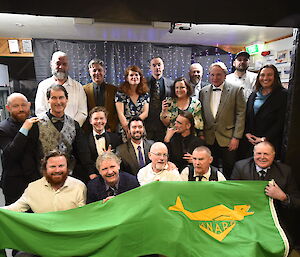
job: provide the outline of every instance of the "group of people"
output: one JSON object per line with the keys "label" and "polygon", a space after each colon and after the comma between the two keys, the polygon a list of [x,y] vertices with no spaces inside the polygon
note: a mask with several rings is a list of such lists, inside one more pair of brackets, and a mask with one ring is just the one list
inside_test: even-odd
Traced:
{"label": "group of people", "polygon": [[125,72],[125,81],[118,87],[105,82],[106,67],[103,61],[95,58],[89,62],[88,67],[92,82],[83,86],[68,75],[69,62],[66,54],[59,51],[53,54],[51,62],[52,77],[41,82],[38,86],[35,103],[35,117],[30,114],[30,103],[21,93],[12,93],[7,99],[6,107],[10,114],[9,118],[0,123],[0,146],[2,150],[3,171],[1,185],[5,198],[6,210],[44,212],[70,209],[100,200],[104,202],[121,193],[154,181],[223,181],[227,179],[250,180],[275,180],[265,188],[266,194],[276,200],[280,212],[288,206],[299,208],[300,202],[298,190],[289,167],[277,161],[280,156],[287,98],[287,90],[282,87],[277,69],[272,65],[264,65],[257,74],[248,71],[250,55],[246,52],[241,52],[236,55],[233,64],[235,71],[229,75],[226,65],[221,62],[212,63],[209,68],[210,83],[202,82],[203,68],[198,62],[190,65],[189,80],[182,76],[173,81],[163,76],[164,64],[160,57],[155,57],[150,60],[151,78],[146,79],[141,69],[135,65],[129,66]]}

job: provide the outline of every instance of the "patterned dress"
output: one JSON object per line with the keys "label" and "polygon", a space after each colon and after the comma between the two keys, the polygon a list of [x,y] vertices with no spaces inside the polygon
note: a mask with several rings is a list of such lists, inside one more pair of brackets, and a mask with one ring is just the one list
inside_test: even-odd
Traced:
{"label": "patterned dress", "polygon": [[[200,101],[196,99],[190,98],[190,103],[188,107],[185,111],[188,111],[192,113],[194,118],[195,128],[198,132],[203,130],[203,121],[201,113],[201,105]],[[168,99],[167,97],[167,103],[169,104],[167,112],[167,116],[170,120],[170,123],[169,128],[171,128],[175,126],[175,121],[178,115],[180,109],[178,108],[177,103],[177,98],[173,98],[169,97]],[[162,118],[162,113],[160,115]]]}
{"label": "patterned dress", "polygon": [[[118,91],[115,96],[115,103],[120,102],[124,104],[124,115],[128,121],[132,116],[139,116],[143,111],[143,109],[145,104],[150,102],[150,97],[149,93],[143,94],[138,97],[136,104],[132,102],[131,98],[127,94]],[[123,143],[127,141],[126,133],[120,125],[120,131],[122,134]]]}

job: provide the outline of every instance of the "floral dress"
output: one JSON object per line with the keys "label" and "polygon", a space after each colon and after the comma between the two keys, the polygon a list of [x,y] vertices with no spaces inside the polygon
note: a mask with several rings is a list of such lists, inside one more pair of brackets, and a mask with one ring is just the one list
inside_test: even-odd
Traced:
{"label": "floral dress", "polygon": [[[201,103],[200,101],[196,99],[190,98],[190,103],[188,107],[185,111],[187,111],[191,112],[194,118],[194,120],[195,128],[198,132],[203,130],[203,121],[201,113]],[[169,128],[171,128],[175,126],[175,121],[179,113],[179,109],[177,105],[177,98],[173,98],[169,97],[167,100],[168,105],[167,116],[170,120],[170,123]],[[162,113],[160,115],[162,118]]]}
{"label": "floral dress", "polygon": [[[135,116],[139,116],[143,111],[144,106],[145,104],[150,102],[150,97],[149,93],[143,94],[138,97],[136,104],[135,104],[127,94],[118,91],[115,96],[115,103],[120,102],[124,104],[124,115],[128,121],[131,117]],[[123,143],[124,142],[128,141],[127,140],[126,134],[121,125],[120,127],[120,131],[122,134]]]}

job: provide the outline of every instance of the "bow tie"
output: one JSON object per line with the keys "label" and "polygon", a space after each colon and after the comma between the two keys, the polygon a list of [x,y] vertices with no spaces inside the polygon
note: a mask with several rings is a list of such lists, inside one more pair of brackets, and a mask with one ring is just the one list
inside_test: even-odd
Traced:
{"label": "bow tie", "polygon": [[105,137],[105,133],[100,134],[102,135],[96,134],[95,137],[97,140],[103,137]]}
{"label": "bow tie", "polygon": [[223,91],[219,88],[214,88],[211,90],[216,91]]}
{"label": "bow tie", "polygon": [[57,117],[52,117],[51,119],[52,123],[63,122],[64,121],[64,117],[59,117],[61,118]]}

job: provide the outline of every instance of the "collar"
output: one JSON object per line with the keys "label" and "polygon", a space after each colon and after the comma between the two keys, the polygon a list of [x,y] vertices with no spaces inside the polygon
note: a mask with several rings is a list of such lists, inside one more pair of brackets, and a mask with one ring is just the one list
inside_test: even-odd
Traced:
{"label": "collar", "polygon": [[[66,86],[70,85],[69,84],[68,82],[70,78],[68,74],[66,81],[61,85]],[[55,78],[54,74],[52,77],[55,82],[56,83],[57,83],[55,79]]]}
{"label": "collar", "polygon": [[137,144],[131,140],[131,142],[135,150],[137,150],[137,147],[140,146],[141,146],[142,150],[143,148],[143,139],[142,139],[140,144]]}
{"label": "collar", "polygon": [[[52,117],[56,117],[50,113],[50,110],[46,113],[50,120],[51,120]],[[65,114],[61,117],[60,118],[64,119],[65,118]]]}
{"label": "collar", "polygon": [[105,87],[106,86],[106,82],[104,81],[100,84],[98,84],[94,82],[92,82],[92,85],[95,87]]}
{"label": "collar", "polygon": [[[114,187],[117,191],[118,190],[120,181],[120,176],[119,174],[119,179],[117,183],[116,183]],[[101,177],[104,181],[105,185],[106,192],[111,186],[108,185],[105,180]]]}
{"label": "collar", "polygon": [[193,174],[194,177],[198,176],[202,176],[206,178],[208,180],[209,180],[211,173],[211,167],[209,167],[208,171],[205,173],[201,175],[202,174],[196,174],[194,170],[194,176]]}
{"label": "collar", "polygon": [[265,170],[267,174],[268,171],[271,167],[270,166],[266,168],[262,168],[259,166],[255,164],[256,171],[257,173],[262,170]]}
{"label": "collar", "polygon": [[101,135],[105,133],[106,132],[105,129],[104,129],[101,134],[100,134],[93,130],[93,136],[95,137],[97,135]]}
{"label": "collar", "polygon": [[225,84],[225,80],[219,87],[214,87],[216,86],[212,85],[212,89],[218,88],[221,89],[222,92]]}

